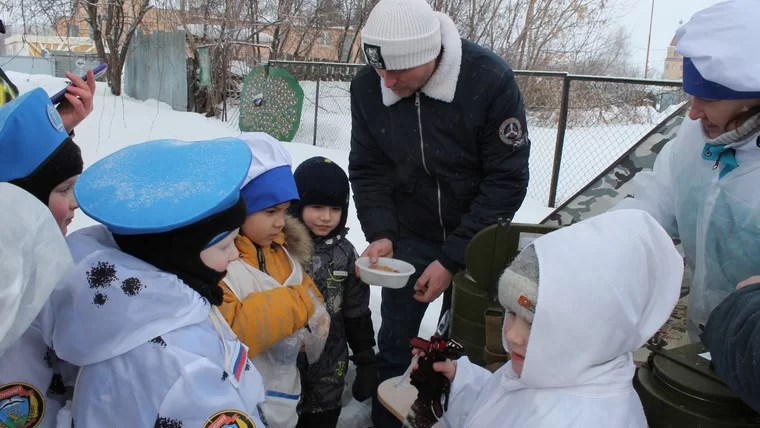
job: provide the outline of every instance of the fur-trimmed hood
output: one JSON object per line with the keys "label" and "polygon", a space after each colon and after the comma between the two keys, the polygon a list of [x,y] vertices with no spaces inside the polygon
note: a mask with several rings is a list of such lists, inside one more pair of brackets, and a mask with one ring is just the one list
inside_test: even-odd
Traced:
{"label": "fur-trimmed hood", "polygon": [[274,241],[284,246],[294,258],[302,264],[308,263],[311,259],[313,252],[313,241],[306,226],[297,218],[287,215],[285,221],[285,225],[282,231]]}
{"label": "fur-trimmed hood", "polygon": [[[283,266],[290,266],[290,262],[286,262],[288,259],[284,252],[277,247],[281,246],[284,247],[292,257],[302,265],[306,265],[311,259],[313,251],[313,243],[306,226],[296,218],[286,214],[285,224],[284,228],[273,241],[270,249],[274,251],[266,251],[268,271],[271,266],[269,257],[274,257],[284,263]],[[235,244],[240,253],[240,258],[247,263],[258,267],[257,247],[247,236],[243,235],[241,230],[241,234],[235,239]]]}
{"label": "fur-trimmed hood", "polygon": [[[454,100],[462,61],[462,42],[455,24],[445,13],[435,12],[440,22],[442,49],[440,61],[435,71],[421,90],[424,94],[431,98],[450,103]],[[383,102],[384,106],[390,106],[402,99],[384,84],[384,79],[380,79]]]}

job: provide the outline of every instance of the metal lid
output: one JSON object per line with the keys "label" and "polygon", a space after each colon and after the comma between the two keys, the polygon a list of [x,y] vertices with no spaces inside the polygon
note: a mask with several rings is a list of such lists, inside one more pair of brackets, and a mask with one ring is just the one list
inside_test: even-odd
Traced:
{"label": "metal lid", "polygon": [[688,401],[698,400],[704,408],[712,408],[716,410],[747,414],[755,413],[733,393],[727,387],[719,378],[712,368],[710,361],[698,355],[707,351],[701,343],[696,343],[669,350],[655,351],[652,356],[652,363],[653,377],[659,387],[668,390],[676,397],[681,397]]}

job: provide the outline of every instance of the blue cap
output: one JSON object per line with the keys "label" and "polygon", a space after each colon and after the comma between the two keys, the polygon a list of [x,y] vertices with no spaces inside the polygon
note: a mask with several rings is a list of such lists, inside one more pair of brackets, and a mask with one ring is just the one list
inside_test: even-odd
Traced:
{"label": "blue cap", "polygon": [[740,99],[749,99],[760,98],[760,92],[750,92],[736,91],[729,88],[718,83],[705,79],[695,66],[691,58],[684,57],[683,62],[683,90],[690,95],[705,99],[719,100]]}
{"label": "blue cap", "polygon": [[10,102],[0,108],[0,181],[6,182],[26,177],[36,170],[69,136],[66,131],[60,116],[43,89],[38,88],[24,94]]}
{"label": "blue cap", "polygon": [[234,138],[223,138],[214,140],[191,142],[172,140],[157,140],[129,146],[102,159],[85,170],[79,178],[75,186],[75,195],[82,211],[95,220],[107,226],[111,232],[124,235],[148,234],[165,232],[189,225],[230,208],[240,199],[240,187],[246,177],[252,156],[248,146],[241,140]]}
{"label": "blue cap", "polygon": [[288,164],[265,171],[253,179],[241,189],[246,206],[246,210],[249,215],[283,203],[300,199],[291,168]]}

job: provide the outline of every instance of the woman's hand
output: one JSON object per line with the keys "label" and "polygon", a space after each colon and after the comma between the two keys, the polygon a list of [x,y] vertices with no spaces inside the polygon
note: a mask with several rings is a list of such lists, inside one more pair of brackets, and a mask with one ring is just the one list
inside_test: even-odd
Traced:
{"label": "woman's hand", "polygon": [[740,290],[746,286],[749,285],[760,283],[760,275],[755,275],[741,282],[736,286],[736,290]]}
{"label": "woman's hand", "polygon": [[[442,373],[452,383],[456,375],[456,363],[448,358],[446,361],[440,362],[435,362],[433,365],[433,370],[437,372]],[[425,356],[425,352],[415,348],[411,351],[413,355],[419,355],[421,359]],[[412,370],[413,371],[418,370],[418,365],[416,362]]]}
{"label": "woman's hand", "polygon": [[70,72],[65,73],[66,77],[73,83],[66,87],[67,92],[64,96],[65,100],[58,105],[57,109],[62,119],[66,131],[70,132],[90,114],[93,110],[93,100],[96,87],[95,77],[92,70],[88,70],[86,81]]}

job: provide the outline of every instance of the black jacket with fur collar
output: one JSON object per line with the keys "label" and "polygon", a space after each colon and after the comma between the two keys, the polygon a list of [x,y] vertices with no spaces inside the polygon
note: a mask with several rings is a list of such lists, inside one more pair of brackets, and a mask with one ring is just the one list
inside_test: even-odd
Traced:
{"label": "black jacket with fur collar", "polygon": [[411,97],[401,99],[389,90],[372,67],[365,66],[351,82],[352,132],[349,173],[360,223],[368,242],[387,237],[396,243],[402,237],[409,236],[441,246],[440,262],[450,271],[455,272],[463,267],[465,250],[470,239],[483,228],[503,219],[512,218],[524,200],[528,183],[528,161],[530,148],[523,101],[513,73],[507,62],[490,51],[460,38],[451,19],[440,13],[443,50],[437,69],[423,88]]}

